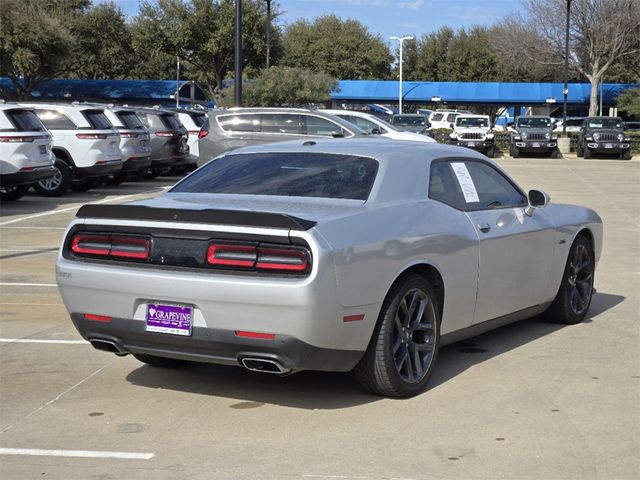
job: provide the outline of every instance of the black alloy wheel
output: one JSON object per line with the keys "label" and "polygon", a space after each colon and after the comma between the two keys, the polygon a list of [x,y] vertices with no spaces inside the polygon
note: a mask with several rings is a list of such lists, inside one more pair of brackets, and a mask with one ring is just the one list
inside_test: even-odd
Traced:
{"label": "black alloy wheel", "polygon": [[377,394],[394,397],[407,397],[415,395],[423,391],[433,370],[439,347],[439,309],[436,296],[432,288],[423,277],[411,274],[391,289],[384,303],[375,329],[367,351],[355,369],[356,378],[365,389]]}
{"label": "black alloy wheel", "polygon": [[593,294],[593,290],[595,263],[592,245],[585,236],[580,236],[575,241],[569,253],[561,285],[558,293],[548,312],[553,320],[559,323],[574,324],[581,322],[585,317],[590,306]]}

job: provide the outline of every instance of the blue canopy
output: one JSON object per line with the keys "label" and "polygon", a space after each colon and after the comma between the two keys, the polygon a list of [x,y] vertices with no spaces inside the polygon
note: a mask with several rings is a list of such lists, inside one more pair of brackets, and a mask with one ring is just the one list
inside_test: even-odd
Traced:
{"label": "blue canopy", "polygon": [[[438,103],[443,103],[467,105],[474,104],[516,105],[540,105],[549,102],[563,103],[563,83],[515,83],[493,82],[425,82],[403,81],[403,102],[434,103],[434,96]],[[332,94],[332,100],[337,101],[367,102],[398,102],[399,85],[397,81],[341,80]],[[590,85],[586,83],[569,83],[568,103],[589,105]],[[612,105],[621,91],[630,88],[640,88],[640,84],[605,84],[603,86],[603,104]]]}

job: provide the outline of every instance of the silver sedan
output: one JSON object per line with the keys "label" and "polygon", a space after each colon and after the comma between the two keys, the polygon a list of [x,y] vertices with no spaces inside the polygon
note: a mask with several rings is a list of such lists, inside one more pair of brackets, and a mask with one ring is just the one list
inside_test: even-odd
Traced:
{"label": "silver sedan", "polygon": [[538,314],[557,322],[576,323],[585,318],[592,298],[594,273],[602,248],[602,221],[596,213],[588,208],[550,203],[549,195],[536,189],[525,193],[499,166],[479,153],[458,146],[366,139],[299,141],[239,149],[217,158],[182,180],[168,192],[153,199],[122,205],[88,205],[81,208],[68,228],[57,261],[57,279],[62,298],[79,333],[96,347],[119,355],[130,354],[150,365],[170,367],[192,361],[244,366],[250,370],[280,374],[304,370],[351,371],[367,390],[383,395],[401,397],[416,395],[425,389],[441,346]]}

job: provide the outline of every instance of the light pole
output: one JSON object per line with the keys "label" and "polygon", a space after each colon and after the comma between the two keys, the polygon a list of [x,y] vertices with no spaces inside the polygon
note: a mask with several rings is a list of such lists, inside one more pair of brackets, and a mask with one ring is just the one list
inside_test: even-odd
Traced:
{"label": "light pole", "polygon": [[235,20],[235,71],[234,88],[235,106],[242,107],[242,79],[243,61],[242,38],[242,0],[235,0],[236,11]]}
{"label": "light pole", "polygon": [[399,114],[402,114],[402,109],[403,89],[402,82],[403,80],[402,76],[403,62],[403,42],[406,40],[413,40],[414,36],[405,36],[401,37],[395,36],[391,36],[389,40],[395,40],[399,41],[400,45],[399,54]]}
{"label": "light pole", "polygon": [[271,5],[272,0],[265,0],[267,7],[267,15],[266,38],[266,68],[268,69],[270,66],[270,43],[271,43],[270,39]]}
{"label": "light pole", "polygon": [[563,102],[563,136],[566,136],[567,110],[568,90],[568,72],[569,50],[569,40],[570,18],[570,14],[571,0],[567,0],[566,20],[565,41],[565,54],[564,77]]}

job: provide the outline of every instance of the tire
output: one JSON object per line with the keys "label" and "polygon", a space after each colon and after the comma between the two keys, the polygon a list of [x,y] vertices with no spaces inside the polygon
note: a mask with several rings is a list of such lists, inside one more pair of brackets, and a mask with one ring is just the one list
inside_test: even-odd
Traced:
{"label": "tire", "polygon": [[583,157],[584,153],[584,152],[582,148],[580,142],[576,143],[576,153],[577,157]]}
{"label": "tire", "polygon": [[577,237],[570,249],[563,274],[560,287],[556,297],[546,313],[551,320],[557,323],[568,324],[577,324],[585,318],[592,300],[595,263],[593,249],[590,241],[582,235]]}
{"label": "tire", "polygon": [[71,169],[64,161],[59,158],[56,158],[55,163],[56,172],[53,177],[48,178],[35,183],[33,185],[34,190],[42,196],[49,197],[55,197],[60,196],[67,192],[71,185],[73,177]]}
{"label": "tire", "polygon": [[145,173],[145,178],[148,179],[154,179],[158,177],[159,176],[159,172],[158,170],[153,168],[149,168]]}
{"label": "tire", "polygon": [[585,147],[583,153],[584,153],[584,157],[585,159],[589,159],[592,158],[592,153],[590,148],[589,147]]}
{"label": "tire", "polygon": [[168,368],[178,368],[183,367],[189,364],[189,362],[182,360],[151,355],[145,354],[140,354],[134,353],[133,356],[139,361],[155,367]]}
{"label": "tire", "polygon": [[102,182],[101,177],[91,177],[93,178],[88,178],[80,180],[73,181],[71,184],[70,189],[75,192],[85,192],[94,188],[98,187]]}
{"label": "tire", "polygon": [[632,156],[631,154],[631,150],[630,148],[626,150],[622,152],[621,151],[620,157],[621,159],[626,160],[631,160]]}
{"label": "tire", "polygon": [[110,175],[105,177],[104,183],[107,185],[116,186],[121,184],[125,181],[126,177],[126,174],[122,173],[115,173],[117,174]]}
{"label": "tire", "polygon": [[5,201],[13,201],[17,200],[21,198],[28,192],[30,185],[16,185],[18,186],[5,187],[0,190],[0,200]]}
{"label": "tire", "polygon": [[519,158],[520,156],[520,150],[518,147],[514,146],[511,154],[512,158]]}
{"label": "tire", "polygon": [[408,276],[392,287],[385,299],[375,328],[365,354],[354,370],[356,378],[362,387],[372,393],[385,396],[402,398],[416,395],[424,391],[436,361],[439,347],[439,332],[440,314],[437,298],[432,288],[423,277],[413,274]]}
{"label": "tire", "polygon": [[129,178],[133,181],[137,182],[142,181],[144,180],[147,170],[146,168],[142,169],[141,169],[134,172],[130,172],[129,174]]}
{"label": "tire", "polygon": [[551,151],[550,157],[556,159],[561,158],[562,156],[557,148],[556,148]]}
{"label": "tire", "polygon": [[495,156],[495,149],[493,147],[488,150],[487,151],[486,156],[489,158],[494,158]]}

